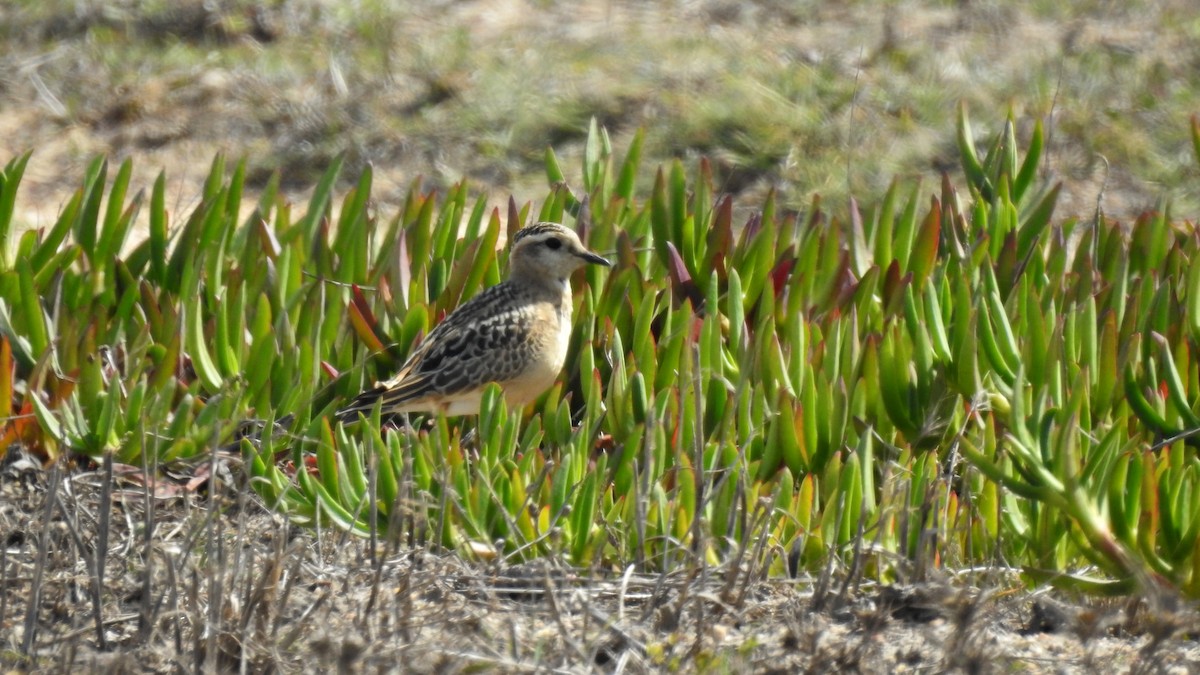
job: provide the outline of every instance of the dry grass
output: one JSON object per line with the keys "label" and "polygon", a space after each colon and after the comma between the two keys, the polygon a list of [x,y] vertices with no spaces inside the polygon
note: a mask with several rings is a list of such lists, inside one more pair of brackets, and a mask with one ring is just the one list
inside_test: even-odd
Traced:
{"label": "dry grass", "polygon": [[373,556],[369,543],[334,532],[297,530],[263,508],[221,460],[216,479],[194,492],[160,484],[157,498],[102,467],[46,473],[14,449],[0,471],[0,587],[0,664],[38,671],[249,672],[471,671],[644,672],[655,670],[738,672],[935,672],[1087,672],[1099,667],[1130,673],[1172,672],[1200,659],[1200,646],[1179,634],[1197,629],[1196,615],[1184,610],[1092,602],[1084,606],[1011,588],[1001,576],[945,578],[880,588],[831,579],[761,580],[732,570],[698,566],[664,576],[606,575],[544,561],[522,567],[468,562],[421,547],[381,545]]}

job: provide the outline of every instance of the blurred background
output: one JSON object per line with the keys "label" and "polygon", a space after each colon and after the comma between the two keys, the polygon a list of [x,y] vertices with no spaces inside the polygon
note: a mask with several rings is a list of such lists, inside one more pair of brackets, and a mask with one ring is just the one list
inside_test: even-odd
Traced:
{"label": "blurred background", "polygon": [[375,166],[377,202],[397,201],[419,175],[428,189],[467,180],[472,190],[496,199],[539,200],[545,193],[544,152],[553,147],[575,187],[588,121],[594,116],[607,130],[620,157],[638,128],[645,130],[643,180],[652,180],[654,165],[680,157],[691,169],[701,155],[712,159],[716,184],[748,210],[775,188],[784,207],[804,209],[815,194],[837,211],[852,192],[860,201],[874,201],[893,178],[921,179],[933,190],[941,171],[958,172],[954,136],[957,104],[966,102],[978,137],[995,132],[1011,109],[1022,139],[1040,117],[1049,135],[1046,175],[1066,182],[1058,213],[1090,218],[1099,200],[1107,214],[1124,220],[1168,197],[1177,216],[1193,219],[1200,202],[1200,171],[1189,136],[1190,117],[1200,111],[1200,13],[1194,0],[950,1],[689,0],[676,2],[476,0],[409,2],[378,0],[10,0],[0,6],[0,162],[35,149],[17,208],[31,227],[49,224],[95,154],[134,159],[134,188],[148,188],[161,169],[168,177],[170,210],[193,206],[215,152],[247,160],[252,188],[278,168],[289,196],[299,201],[337,154],[347,155],[346,181],[368,162]]}

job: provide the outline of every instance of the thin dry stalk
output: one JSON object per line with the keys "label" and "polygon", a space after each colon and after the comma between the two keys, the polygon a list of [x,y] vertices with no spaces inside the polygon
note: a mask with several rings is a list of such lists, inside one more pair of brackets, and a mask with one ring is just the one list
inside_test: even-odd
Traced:
{"label": "thin dry stalk", "polygon": [[44,578],[47,562],[52,517],[57,501],[58,491],[62,478],[61,462],[56,462],[52,465],[43,513],[42,525],[38,539],[37,560],[35,564],[24,625],[24,631],[21,652],[22,658],[28,661],[32,658],[32,650],[37,631],[37,615],[41,602]]}

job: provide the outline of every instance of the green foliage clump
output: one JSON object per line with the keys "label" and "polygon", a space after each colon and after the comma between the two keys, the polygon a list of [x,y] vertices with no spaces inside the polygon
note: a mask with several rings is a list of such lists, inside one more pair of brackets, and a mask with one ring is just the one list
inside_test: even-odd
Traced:
{"label": "green foliage clump", "polygon": [[[413,431],[386,430],[377,416],[355,426],[333,424],[330,412],[371,380],[386,376],[442,315],[501,276],[505,260],[496,245],[535,215],[531,205],[491,208],[460,185],[439,197],[414,183],[397,215],[381,223],[371,204],[369,169],[335,209],[332,194],[340,163],[329,168],[301,216],[268,185],[251,216],[239,223],[245,166],[215,161],[199,205],[171,235],[161,176],[149,195],[148,235],[125,256],[121,251],[144,198],[126,198],[131,164],[121,164],[106,195],[108,166],[98,159],[51,229],[11,236],[13,204],[28,154],[7,164],[0,185],[0,387],[14,406],[6,434],[53,459],[67,452],[146,466],[201,459],[232,441],[244,456],[248,481],[267,503],[297,521],[510,559],[561,556],[580,566],[666,570],[715,563],[751,574],[790,575],[838,562],[873,579],[909,578],[934,565],[1013,564],[1034,578],[1110,593],[1158,583],[1200,594],[1200,470],[1192,434],[1199,426],[1200,244],[1165,212],[1146,214],[1128,229],[1099,217],[1091,224],[1052,221],[1059,188],[1036,177],[1044,138],[1038,125],[1022,150],[1009,120],[980,159],[964,108],[958,127],[966,193],[944,178],[933,196],[895,181],[878,202],[831,216],[817,199],[806,214],[780,212],[773,194],[747,222],[734,224],[732,200],[714,193],[711,166],[702,159],[691,176],[680,161],[658,169],[650,195],[638,194],[641,135],[620,158],[594,121],[585,147],[580,195],[568,189],[553,151],[545,155],[550,190],[535,217],[574,223],[590,248],[615,254],[613,270],[587,269],[576,284],[576,326],[562,380],[526,411],[506,410],[497,388],[489,389],[479,418],[414,420]],[[288,433],[245,434],[247,420]]]}

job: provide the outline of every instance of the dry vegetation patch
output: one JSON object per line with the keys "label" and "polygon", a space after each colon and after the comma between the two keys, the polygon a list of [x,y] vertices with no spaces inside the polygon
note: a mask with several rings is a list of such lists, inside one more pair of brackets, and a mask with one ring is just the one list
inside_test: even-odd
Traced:
{"label": "dry vegetation patch", "polygon": [[[735,570],[699,567],[661,576],[611,570],[575,570],[548,560],[523,565],[471,562],[426,548],[379,544],[373,557],[369,542],[336,533],[296,529],[262,507],[226,469],[194,491],[160,485],[157,499],[119,477],[109,484],[102,469],[46,473],[17,451],[10,451],[0,472],[0,587],[0,626],[4,635],[0,663],[40,671],[169,672],[210,670],[307,672],[396,670],[459,672],[478,670],[570,672],[680,670],[779,672],[1013,672],[1185,672],[1200,656],[1196,643],[1173,636],[1197,629],[1196,615],[1184,610],[1068,599],[1019,590],[995,576],[977,578],[980,589],[964,578],[862,588],[816,579],[774,580],[744,579]],[[27,644],[32,661],[18,657]],[[96,575],[98,551],[104,576]],[[111,505],[101,501],[114,487]]]}

